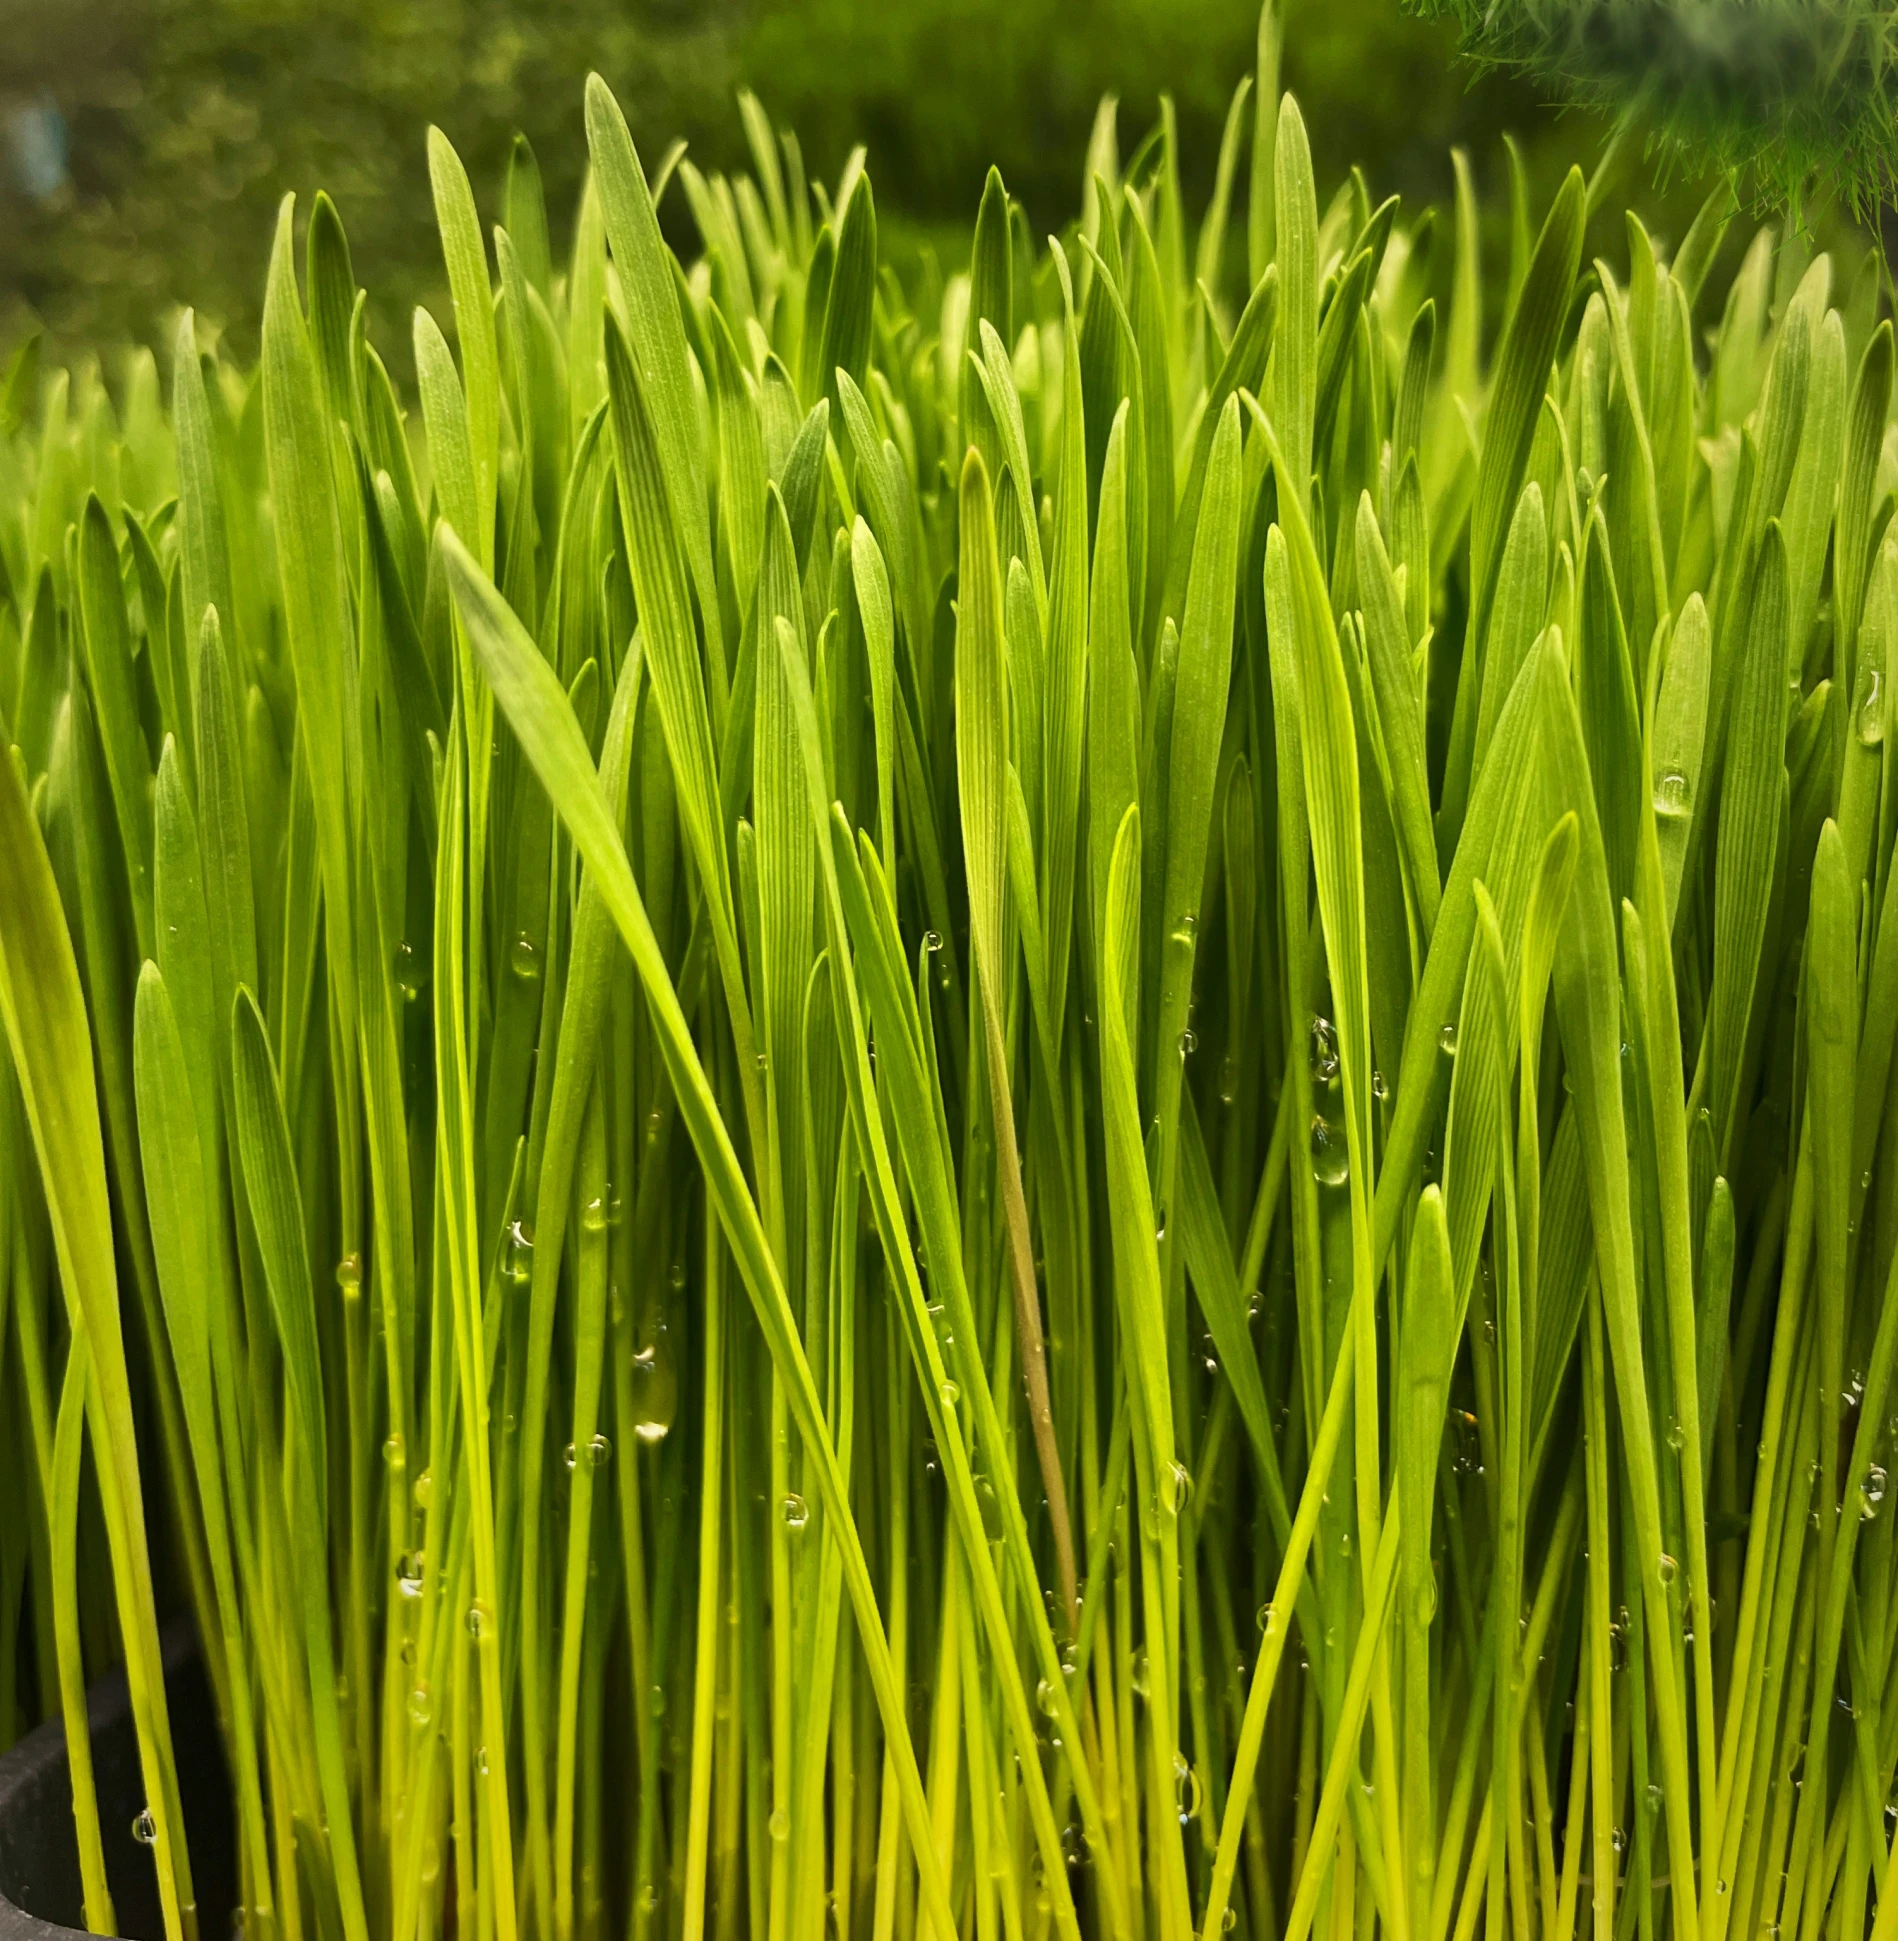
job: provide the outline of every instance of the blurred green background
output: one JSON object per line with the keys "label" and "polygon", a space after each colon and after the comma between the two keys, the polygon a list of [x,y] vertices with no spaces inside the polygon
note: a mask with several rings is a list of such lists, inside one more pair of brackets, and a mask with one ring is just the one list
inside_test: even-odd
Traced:
{"label": "blurred green background", "polygon": [[[994,161],[1042,234],[1075,216],[1086,137],[1101,94],[1118,95],[1123,156],[1153,119],[1162,89],[1176,100],[1189,210],[1204,204],[1231,88],[1253,63],[1257,0],[555,0],[533,9],[497,0],[0,0],[0,337],[36,317],[63,348],[160,338],[174,306],[190,301],[243,352],[253,346],[269,236],[281,194],[327,188],[342,211],[378,338],[406,363],[408,308],[443,291],[424,158],[424,126],[437,121],[457,145],[491,214],[510,133],[525,130],[544,170],[560,250],[584,165],[580,90],[596,66],[618,92],[649,164],[679,134],[703,168],[744,162],[734,88],[755,87],[774,119],[797,129],[812,170],[830,180],[854,141],[866,142],[888,254],[932,236],[948,255]],[[1288,0],[1284,77],[1305,108],[1323,194],[1357,161],[1379,195],[1398,189],[1411,204],[1447,193],[1451,143],[1469,147],[1480,186],[1502,187],[1501,131],[1519,132],[1544,195],[1558,167],[1599,148],[1598,123],[1553,115],[1514,81],[1473,75],[1446,30],[1405,16],[1396,0]],[[673,195],[665,217],[684,225],[683,198]]]}

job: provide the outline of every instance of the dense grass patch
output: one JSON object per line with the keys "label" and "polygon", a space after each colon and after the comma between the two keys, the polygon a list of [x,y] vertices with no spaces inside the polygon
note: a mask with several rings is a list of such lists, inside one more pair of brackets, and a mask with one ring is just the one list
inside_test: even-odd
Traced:
{"label": "dense grass patch", "polygon": [[[1898,1628],[1887,1482],[1898,1328],[1891,663],[1898,644],[1891,338],[1872,270],[1758,236],[1725,291],[1708,286],[1728,207],[1585,264],[1583,177],[1535,208],[1517,171],[1508,261],[1479,263],[1474,202],[1418,217],[1349,180],[1323,209],[1268,21],[1207,208],[1187,217],[1167,121],[1124,158],[1103,115],[1080,220],[1040,242],[992,175],[965,273],[928,288],[881,273],[870,175],[818,185],[747,97],[753,171],[729,181],[635,146],[606,87],[587,89],[588,187],[558,266],[532,152],[518,146],[489,230],[449,143],[427,149],[454,314],[415,316],[413,417],[369,338],[336,208],[281,214],[255,371],[205,349],[185,314],[169,371],[10,368],[0,497],[0,1417],[0,1724],[64,1709],[91,1925],[111,1928],[82,1720],[85,1678],[121,1654],[130,1671],[170,1941],[197,1927],[155,1648],[162,1604],[195,1609],[231,1757],[246,1932],[301,1941],[686,1936],[1551,1936],[1888,1934]],[[654,213],[685,203],[703,248],[676,258]]]}

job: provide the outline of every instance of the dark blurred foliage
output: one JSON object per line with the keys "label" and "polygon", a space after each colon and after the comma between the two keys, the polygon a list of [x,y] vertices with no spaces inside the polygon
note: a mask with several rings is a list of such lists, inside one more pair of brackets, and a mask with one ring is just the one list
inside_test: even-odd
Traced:
{"label": "dark blurred foliage", "polygon": [[1898,197],[1898,8],[1889,0],[1409,0],[1420,15],[1455,19],[1474,60],[1526,74],[1551,95],[1616,112],[1634,104],[1647,117],[1664,148],[1720,166],[1738,180],[1749,199],[1764,210],[1832,200],[1868,215]]}
{"label": "dark blurred foliage", "polygon": [[[246,351],[253,345],[268,243],[280,196],[326,188],[341,210],[378,339],[406,364],[408,307],[444,293],[423,149],[425,125],[438,122],[457,145],[491,216],[511,131],[527,132],[543,168],[559,250],[585,165],[580,91],[588,69],[599,68],[619,93],[649,166],[678,134],[703,167],[745,165],[734,88],[752,85],[776,121],[796,129],[813,173],[831,179],[854,141],[866,142],[889,253],[931,235],[947,250],[972,217],[987,163],[996,162],[1039,232],[1059,228],[1078,211],[1082,155],[1099,97],[1118,94],[1123,156],[1152,121],[1162,89],[1176,100],[1188,209],[1203,204],[1232,87],[1254,62],[1255,0],[555,0],[536,9],[478,0],[0,0],[0,333],[11,335],[25,309],[68,346],[160,337],[172,307],[188,300]],[[1532,178],[1546,197],[1558,163],[1599,145],[1595,121],[1558,121],[1516,82],[1459,64],[1450,30],[1404,16],[1395,0],[1290,0],[1283,75],[1305,109],[1322,190],[1357,161],[1377,194],[1400,189],[1411,203],[1448,192],[1450,144],[1468,145],[1482,185],[1501,191],[1500,131],[1513,126],[1527,138]],[[685,225],[683,198],[673,194],[665,217]]]}

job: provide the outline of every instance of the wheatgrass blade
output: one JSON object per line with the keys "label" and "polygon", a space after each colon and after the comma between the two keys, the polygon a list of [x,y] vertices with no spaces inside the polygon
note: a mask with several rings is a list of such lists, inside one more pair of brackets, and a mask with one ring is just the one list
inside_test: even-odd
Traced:
{"label": "wheatgrass blade", "polygon": [[564,696],[531,643],[452,533],[441,539],[475,650],[516,733],[580,851],[601,882],[602,894],[639,971],[686,1123],[717,1191],[719,1210],[788,1393],[789,1406],[813,1463],[826,1515],[844,1549],[847,1583],[898,1769],[932,1919],[948,1922],[946,1894],[931,1854],[921,1784],[891,1676],[888,1652],[872,1585],[810,1373],[755,1204],[740,1171],[614,829]]}
{"label": "wheatgrass blade", "polygon": [[146,1792],[155,1827],[154,1850],[168,1941],[187,1941],[195,1926],[188,1860],[184,1851],[143,1510],[112,1244],[103,1141],[78,970],[51,866],[16,757],[10,750],[0,766],[0,900],[9,914],[0,936],[0,1005],[41,1173],[63,1287],[90,1343],[98,1401],[89,1410],[125,1631],[126,1663]]}

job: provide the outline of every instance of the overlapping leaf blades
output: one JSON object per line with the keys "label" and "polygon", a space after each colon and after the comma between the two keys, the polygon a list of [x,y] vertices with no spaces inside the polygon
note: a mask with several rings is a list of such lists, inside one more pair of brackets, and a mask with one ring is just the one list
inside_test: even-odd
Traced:
{"label": "overlapping leaf blades", "polygon": [[[1251,134],[1238,91],[1212,202],[1189,253],[1170,115],[1122,168],[1110,109],[1089,149],[1083,220],[1042,252],[992,175],[965,276],[890,277],[862,156],[826,192],[749,96],[750,175],[645,166],[602,83],[585,98],[593,171],[562,271],[523,143],[491,239],[450,145],[429,139],[454,331],[417,314],[418,444],[367,337],[338,212],[280,224],[256,373],[178,333],[170,419],[21,363],[38,408],[0,450],[0,1011],[0,1382],[23,1433],[0,1449],[0,1720],[63,1707],[78,1755],[85,1674],[127,1656],[170,1928],[196,1921],[154,1666],[159,1603],[195,1608],[233,1765],[246,1922],[304,1936],[919,1935],[1689,1934],[1890,1926],[1888,1799],[1898,1758],[1890,1459],[1898,1141],[1887,1136],[1898,983],[1888,685],[1898,621],[1889,325],[1769,236],[1745,256],[1702,369],[1718,206],[1671,253],[1630,218],[1627,262],[1583,266],[1581,177],[1548,207],[1486,357],[1467,170],[1449,286],[1433,294],[1411,215],[1349,183],[1322,209],[1267,15]],[[88,1915],[110,1920],[84,1758],[76,1789]],[[703,251],[675,257],[656,215],[675,169]],[[1249,179],[1244,276],[1229,199]]]}

